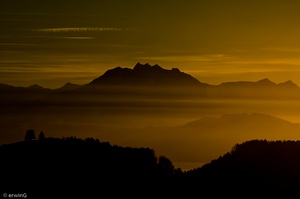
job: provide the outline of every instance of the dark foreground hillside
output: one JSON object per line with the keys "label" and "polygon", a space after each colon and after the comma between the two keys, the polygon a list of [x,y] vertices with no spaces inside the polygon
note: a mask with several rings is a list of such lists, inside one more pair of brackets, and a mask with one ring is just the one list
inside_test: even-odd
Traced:
{"label": "dark foreground hillside", "polygon": [[197,198],[228,197],[244,198],[248,196],[256,197],[263,196],[278,196],[282,194],[286,196],[296,194],[300,186],[300,141],[275,141],[255,140],[236,145],[231,152],[224,155],[200,168],[184,172],[174,167],[169,159],[163,156],[156,157],[154,150],[147,148],[134,148],[117,146],[91,138],[81,139],[74,137],[66,138],[45,138],[38,140],[29,140],[0,146],[1,168],[1,192],[6,193],[27,193],[27,198],[68,198],[78,196],[82,198],[118,198],[122,197],[141,198],[167,198],[181,196],[185,198]]}
{"label": "dark foreground hillside", "polygon": [[133,196],[142,193],[153,193],[178,173],[180,175],[181,169],[175,169],[171,161],[164,156],[156,157],[154,150],[147,148],[136,148],[124,147],[113,145],[107,142],[101,142],[92,138],[81,139],[74,137],[60,138],[46,138],[38,140],[30,140],[9,144],[1,145],[0,149],[1,165],[1,179],[4,191],[14,193],[27,192],[32,196],[46,197],[43,194],[54,197],[58,194],[67,194],[67,196],[76,196],[80,194],[89,195],[99,194],[103,196],[109,195],[111,196],[126,195]]}
{"label": "dark foreground hillside", "polygon": [[245,195],[265,194],[267,196],[275,196],[280,194],[284,196],[290,196],[295,194],[300,187],[300,141],[278,141],[256,140],[251,140],[240,144],[236,144],[232,149],[232,151],[225,154],[198,169],[191,170],[185,173],[188,180],[193,181],[201,179],[203,186],[208,188],[213,187],[217,187],[228,191],[227,192],[235,191]]}

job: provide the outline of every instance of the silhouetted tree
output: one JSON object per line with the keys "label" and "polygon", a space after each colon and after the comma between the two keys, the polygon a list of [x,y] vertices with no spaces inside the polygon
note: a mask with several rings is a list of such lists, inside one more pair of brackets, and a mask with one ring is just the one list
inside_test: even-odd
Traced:
{"label": "silhouetted tree", "polygon": [[31,130],[27,130],[26,133],[25,138],[23,139],[27,140],[31,140],[36,139],[35,132],[34,130],[30,129]]}
{"label": "silhouetted tree", "polygon": [[39,140],[41,140],[45,139],[45,136],[43,131],[41,131],[39,135]]}
{"label": "silhouetted tree", "polygon": [[172,163],[169,159],[164,156],[160,156],[158,160],[158,165],[164,175],[168,175],[170,176],[174,174],[174,167]]}
{"label": "silhouetted tree", "polygon": [[174,175],[176,176],[183,175],[183,172],[181,168],[177,168],[175,169],[174,170]]}

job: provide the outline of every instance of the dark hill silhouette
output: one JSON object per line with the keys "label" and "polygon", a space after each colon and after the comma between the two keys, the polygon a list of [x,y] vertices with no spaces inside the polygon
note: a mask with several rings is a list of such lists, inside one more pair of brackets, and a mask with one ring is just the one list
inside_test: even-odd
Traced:
{"label": "dark hill silhouette", "polygon": [[92,138],[81,139],[74,137],[60,138],[44,138],[40,140],[29,140],[0,146],[0,155],[2,159],[1,172],[2,189],[8,193],[23,192],[32,198],[51,198],[55,196],[66,197],[80,196],[89,198],[97,196],[106,197],[129,197],[133,198],[172,197],[178,196],[188,198],[198,196],[212,197],[229,196],[233,197],[268,196],[287,196],[295,194],[300,184],[299,180],[300,174],[300,141],[280,141],[250,140],[234,146],[231,151],[201,167],[184,172],[179,169],[175,169],[170,160],[164,156],[156,157],[153,149],[147,148],[135,148],[112,145],[108,142],[101,142]]}
{"label": "dark hill silhouette", "polygon": [[[249,195],[264,194],[263,196],[277,196],[289,198],[289,197],[293,196],[295,190],[297,190],[300,184],[299,180],[300,176],[299,166],[300,168],[300,141],[293,141],[287,140],[283,141],[279,140],[270,141],[264,140],[250,140],[234,146],[231,151],[223,155],[200,168],[188,171],[186,175],[190,177],[189,180],[194,179],[202,179],[202,183],[198,183],[206,188],[212,186],[221,188],[224,190],[235,189],[238,193],[243,194],[248,197]],[[283,195],[276,195],[278,194],[285,194]]]}
{"label": "dark hill silhouette", "polygon": [[[65,192],[67,187],[71,187],[71,192],[66,192],[67,196],[77,196],[82,193],[87,197],[92,196],[89,194],[99,194],[106,197],[125,196],[133,196],[142,194],[151,195],[151,192],[156,193],[157,189],[169,181],[173,176],[182,174],[181,169],[175,169],[171,161],[164,156],[156,157],[154,150],[149,148],[141,148],[123,147],[116,145],[112,145],[108,142],[101,142],[97,139],[90,138],[80,139],[75,137],[55,138],[50,137],[37,140],[29,140],[8,144],[0,145],[1,169],[1,179],[2,185],[1,190],[11,193],[20,192],[27,193],[29,198],[33,196],[46,198],[60,194],[60,198]],[[141,192],[146,190],[146,193]]]}

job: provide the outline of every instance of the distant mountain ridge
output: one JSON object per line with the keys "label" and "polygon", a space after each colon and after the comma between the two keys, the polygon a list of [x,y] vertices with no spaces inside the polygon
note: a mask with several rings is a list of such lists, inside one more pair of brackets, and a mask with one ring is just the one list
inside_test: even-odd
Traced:
{"label": "distant mountain ridge", "polygon": [[248,124],[253,125],[254,123],[258,123],[263,124],[266,126],[270,124],[274,124],[279,125],[277,124],[288,125],[292,125],[292,123],[288,121],[270,115],[259,113],[242,113],[240,114],[223,114],[218,118],[206,117],[193,121],[189,122],[185,124],[185,127],[200,127],[209,123],[210,123],[214,124],[211,126],[220,126],[221,123],[228,124],[232,124],[230,125],[235,126],[243,124]]}
{"label": "distant mountain ridge", "polygon": [[[206,162],[225,152],[236,143],[242,142],[246,140],[260,139],[275,140],[299,140],[300,136],[300,124],[290,122],[287,120],[267,114],[261,113],[228,113],[226,114],[222,114],[217,117],[202,117],[199,119],[191,121],[181,125],[170,127],[147,127],[135,130],[136,129],[125,130],[122,134],[122,139],[123,143],[126,143],[124,137],[129,140],[133,139],[140,143],[147,144],[151,146],[161,153],[167,154],[170,158],[175,159],[179,157],[181,161],[187,161],[187,154],[189,154],[189,159],[195,162]],[[128,132],[125,137],[124,132]],[[113,138],[117,140],[119,138]]]}
{"label": "distant mountain ridge", "polygon": [[36,84],[26,87],[18,87],[10,85],[4,83],[0,83],[0,91],[4,90],[15,89],[46,90],[59,91],[63,91],[76,89],[84,86],[91,85],[120,85],[118,84],[127,85],[155,85],[160,86],[163,84],[170,85],[174,84],[175,85],[194,86],[203,85],[210,87],[226,88],[235,87],[280,87],[297,89],[300,87],[291,80],[284,81],[286,82],[276,83],[272,82],[270,79],[266,78],[256,81],[246,81],[224,82],[218,85],[212,85],[205,83],[201,82],[197,79],[190,75],[181,71],[177,68],[173,68],[169,70],[163,68],[157,64],[153,65],[153,66],[147,63],[142,65],[139,61],[133,68],[124,68],[119,66],[108,70],[103,74],[89,83],[82,85],[75,84],[68,82],[61,87],[54,89],[45,88],[41,86]]}
{"label": "distant mountain ridge", "polygon": [[85,85],[72,84],[74,83],[67,82],[66,84],[61,87],[57,89],[55,89],[56,92],[60,92],[74,90],[82,87]]}
{"label": "distant mountain ridge", "polygon": [[255,82],[249,81],[245,81],[229,82],[225,82],[220,84],[219,87],[228,87],[232,86],[241,87],[267,87],[272,88],[277,87],[294,88],[299,88],[295,83],[290,80],[289,80],[285,82],[279,83],[277,84],[273,82],[269,79],[267,78],[265,78]]}
{"label": "distant mountain ridge", "polygon": [[54,89],[46,88],[41,86],[37,84],[34,84],[27,87],[15,86],[2,83],[0,83],[0,92],[3,91],[7,91],[11,92],[16,91],[21,92],[32,91],[36,91],[49,92],[49,93],[53,92],[57,92],[71,90],[79,88],[85,85],[74,84],[69,82],[68,82],[61,87]]}
{"label": "distant mountain ridge", "polygon": [[[219,85],[212,85],[201,82],[189,74],[182,72],[178,68],[165,69],[158,65],[154,65],[137,63],[132,69],[128,68],[116,67],[107,71],[102,75],[88,83],[83,85],[72,84],[68,82],[62,87],[55,89],[44,88],[35,84],[28,87],[16,87],[4,84],[0,84],[0,93],[1,101],[9,101],[13,98],[23,100],[32,98],[33,100],[45,98],[50,95],[62,93],[64,96],[72,94],[71,99],[74,99],[74,96],[81,96],[88,93],[89,95],[94,94],[111,95],[116,96],[121,94],[122,96],[129,95],[133,97],[137,95],[143,95],[147,97],[156,96],[165,96],[169,98],[177,97],[207,98],[242,98],[249,99],[253,98],[286,99],[291,100],[300,98],[300,89],[295,83],[290,80],[278,84],[273,82],[267,78],[254,82],[248,81],[226,82]],[[151,88],[150,90],[144,88]]]}

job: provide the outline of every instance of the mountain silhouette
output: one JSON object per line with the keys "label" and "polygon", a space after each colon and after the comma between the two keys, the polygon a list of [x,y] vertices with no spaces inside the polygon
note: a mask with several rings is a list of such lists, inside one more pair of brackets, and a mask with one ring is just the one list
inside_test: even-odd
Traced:
{"label": "mountain silhouette", "polygon": [[254,90],[266,90],[276,90],[291,89],[299,92],[300,88],[295,83],[290,80],[277,84],[266,78],[259,80],[255,82],[251,81],[224,82],[218,85],[212,85],[201,82],[194,77],[186,73],[182,72],[177,68],[173,68],[170,70],[163,68],[157,64],[152,66],[148,63],[142,64],[138,62],[133,68],[123,68],[119,66],[112,69],[107,70],[104,74],[93,80],[89,83],[81,85],[75,84],[68,82],[60,88],[53,89],[45,88],[39,85],[35,84],[28,87],[17,87],[9,85],[0,82],[0,92],[24,92],[28,91],[53,92],[61,92],[73,90],[84,87],[99,86],[133,86],[137,87],[144,86],[154,86],[158,88],[166,86],[167,87],[183,87],[187,88],[192,87],[197,87],[201,86],[207,88],[208,96],[211,93],[215,92],[217,97],[218,94],[224,95],[228,91],[228,95],[235,93],[239,94],[243,88],[245,91],[250,93]]}
{"label": "mountain silhouette", "polygon": [[54,89],[55,92],[61,92],[74,90],[83,87],[81,86],[85,86],[83,85],[74,84],[72,83],[68,82],[61,87],[57,89]]}
{"label": "mountain silhouette", "polygon": [[281,83],[276,84],[281,87],[294,89],[298,89],[299,88],[298,85],[296,85],[293,81],[289,80],[288,81]]}
{"label": "mountain silhouette", "polygon": [[277,84],[273,82],[269,79],[268,78],[264,78],[264,79],[259,80],[255,82],[251,81],[246,81],[228,82],[224,82],[217,86],[222,87],[226,87],[231,88],[229,87],[234,87],[239,88],[237,87],[252,88],[257,88],[261,87],[270,88],[279,86],[279,85],[284,87],[286,88],[291,87],[295,88],[299,88],[295,83],[290,80],[286,81],[287,82],[279,83]]}
{"label": "mountain silhouette", "polygon": [[[137,63],[133,69],[119,67],[108,70],[104,74],[84,85],[76,85],[69,83],[57,89],[47,89],[36,85],[29,87],[16,87],[0,83],[0,118],[3,122],[0,128],[2,142],[10,142],[18,137],[23,128],[29,128],[33,125],[39,128],[45,128],[52,131],[62,128],[69,128],[68,133],[75,129],[78,135],[84,133],[91,134],[98,128],[107,128],[125,126],[135,127],[156,126],[172,126],[185,123],[209,115],[220,115],[225,113],[258,112],[284,116],[291,114],[296,115],[297,102],[300,97],[300,88],[290,80],[279,84],[266,79],[255,82],[228,82],[218,85],[211,85],[200,82],[193,77],[177,69],[166,70],[158,65],[153,65]],[[178,126],[174,135],[191,143],[186,149],[191,149],[195,144],[194,140],[190,139],[194,135],[210,132],[207,142],[213,141],[211,135],[224,136],[227,145],[221,144],[223,150],[235,141],[239,141],[243,138],[255,138],[263,131],[263,135],[283,138],[296,136],[295,130],[290,130],[294,135],[282,133],[284,127],[276,128],[276,124],[282,124],[274,120],[274,126],[269,123],[255,123],[256,127],[251,126],[250,117],[248,122],[227,121],[223,123],[217,119],[202,125],[203,129],[190,126],[188,132],[191,137],[182,137]],[[146,140],[141,138],[141,142],[150,142],[154,144],[156,140],[161,140],[157,143],[169,142],[165,133],[159,134],[153,133],[151,139]],[[233,137],[231,141],[226,138],[226,133]],[[130,140],[123,136],[123,142]],[[266,128],[269,124],[270,130],[269,132]]]}
{"label": "mountain silhouette", "polygon": [[278,99],[299,99],[300,95],[300,89],[295,83],[290,80],[285,82],[276,84],[267,78],[265,78],[255,82],[249,81],[225,82],[221,84],[214,87],[209,87],[208,90],[209,95],[213,97],[220,97],[233,98],[242,99],[240,98],[249,99],[268,99],[268,98],[273,100]]}
{"label": "mountain silhouette", "polygon": [[83,85],[79,85],[67,83],[60,88],[54,89],[44,88],[38,85],[34,85],[27,87],[16,87],[4,84],[0,84],[0,93],[2,103],[18,101],[39,100],[43,98],[50,104],[53,99],[57,105],[57,99],[66,99],[63,101],[74,100],[78,101],[89,99],[97,100],[101,96],[105,96],[127,98],[143,97],[148,98],[181,99],[185,98],[208,99],[214,98],[219,99],[227,98],[246,99],[268,99],[277,100],[286,99],[291,100],[300,98],[300,89],[295,83],[290,80],[285,82],[276,84],[267,78],[254,82],[248,81],[226,82],[216,85],[211,85],[201,82],[192,76],[183,72],[176,68],[172,68],[171,70],[165,69],[158,65],[154,65],[137,63],[133,68],[126,68],[118,67],[108,70],[102,75],[88,83]]}
{"label": "mountain silhouette", "polygon": [[263,78],[265,79],[260,80],[255,83],[256,85],[261,86],[269,87],[276,86],[276,83],[273,82],[267,78]]}
{"label": "mountain silhouette", "polygon": [[43,92],[47,92],[51,91],[51,89],[45,88],[40,86],[36,84],[26,87],[18,87],[6,84],[4,84],[0,83],[0,91],[3,92],[5,91],[10,92],[21,92],[32,91]]}
{"label": "mountain silhouette", "polygon": [[0,84],[0,107],[15,106],[20,106],[18,105],[24,106],[38,104],[36,105],[40,105],[41,101],[45,100],[50,98],[50,96],[55,94],[60,93],[71,91],[80,88],[85,85],[80,85],[74,84],[67,82],[69,83],[67,83],[61,87],[56,89],[45,88],[37,84],[34,84],[30,86],[26,87],[17,87],[5,84]]}
{"label": "mountain silhouette", "polygon": [[239,114],[222,114],[219,118],[207,117],[187,123],[185,126],[188,127],[196,127],[211,123],[213,127],[214,126],[221,126],[216,124],[218,123],[219,124],[223,124],[222,123],[227,125],[231,124],[233,126],[237,126],[245,124],[253,125],[258,123],[266,125],[273,124],[279,124],[290,125],[294,123],[292,123],[287,121],[270,115],[258,113],[252,113],[248,114],[246,113],[243,113]]}
{"label": "mountain silhouette", "polygon": [[43,92],[48,91],[49,92],[53,91],[51,89],[45,88],[39,85],[35,84],[33,85],[32,85],[28,87],[27,86],[27,90],[34,91],[39,92],[37,91]]}
{"label": "mountain silhouette", "polygon": [[176,68],[172,68],[171,70],[164,69],[157,64],[152,66],[147,63],[143,64],[137,63],[133,69],[127,68],[117,67],[113,69],[106,71],[103,75],[96,79],[92,81],[89,85],[120,85],[125,86],[123,85],[140,86],[198,86],[202,84],[205,85],[192,76],[185,73]]}
{"label": "mountain silhouette", "polygon": [[37,100],[41,100],[43,99],[52,93],[53,93],[53,90],[46,88],[44,88],[36,84],[32,85],[28,87],[17,87],[5,84],[0,84],[0,107],[15,106],[31,104],[33,102]]}

